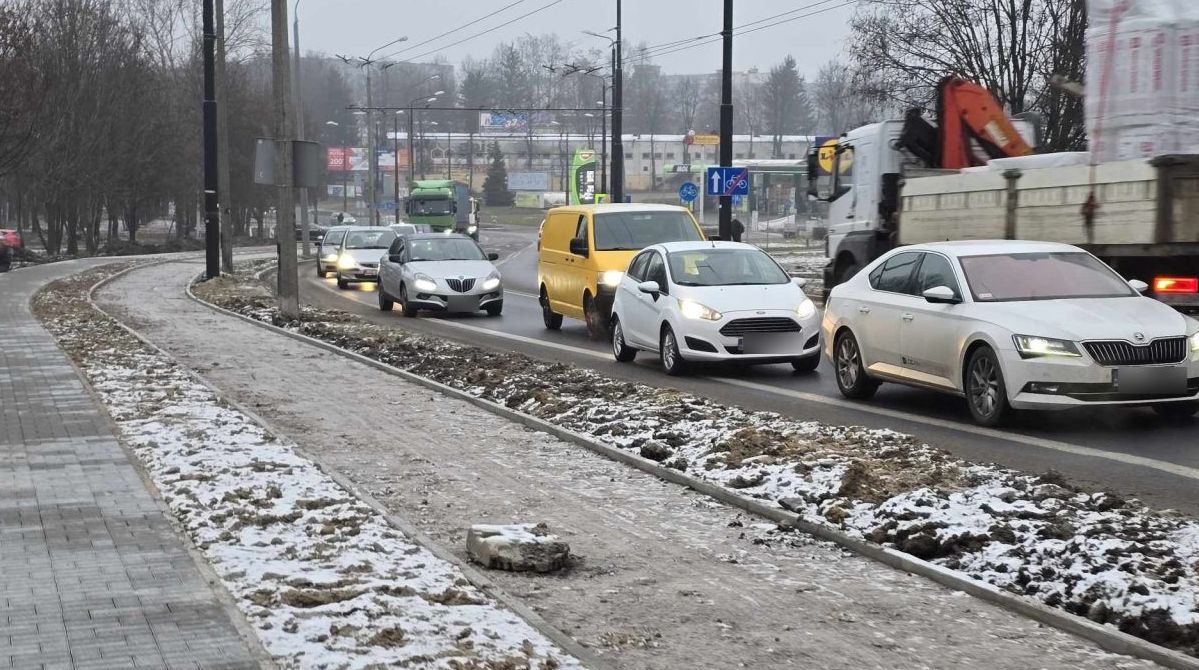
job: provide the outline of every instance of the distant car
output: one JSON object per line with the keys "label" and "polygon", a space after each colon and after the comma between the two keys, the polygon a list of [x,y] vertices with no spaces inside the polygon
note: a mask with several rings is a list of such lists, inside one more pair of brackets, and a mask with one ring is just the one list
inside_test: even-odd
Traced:
{"label": "distant car", "polygon": [[352,226],[335,226],[327,229],[317,248],[316,270],[318,277],[325,278],[330,274],[337,272],[337,264],[340,253],[340,246],[346,233]]}
{"label": "distant car", "polygon": [[399,223],[388,226],[399,235],[407,235],[432,233],[433,229],[429,224],[417,223]]}
{"label": "distant car", "polygon": [[[329,228],[315,224],[310,224],[309,229],[309,240],[311,241],[318,242],[322,240],[327,232]],[[296,235],[295,239],[298,241],[302,241],[303,237],[303,231],[301,226],[297,223],[296,230]]]}
{"label": "distant car", "polygon": [[395,302],[399,302],[405,317],[416,317],[420,310],[466,313],[484,310],[490,316],[500,316],[503,308],[503,289],[500,271],[491,263],[499,257],[494,253],[486,254],[472,238],[459,234],[425,233],[397,237],[382,262],[378,294],[380,310],[391,311]]}
{"label": "distant car", "polygon": [[23,241],[19,231],[12,229],[0,229],[0,244],[8,247],[11,249],[20,249],[23,245]]}
{"label": "distant car", "polygon": [[987,426],[999,424],[1012,409],[1055,409],[1111,405],[1149,405],[1166,418],[1186,418],[1199,411],[1199,322],[1139,293],[1149,287],[1136,280],[1128,282],[1091,254],[1067,244],[1000,240],[925,244],[903,247],[886,254],[831,291],[822,324],[826,355],[833,363],[841,394],[854,399],[869,398],[884,380],[964,396],[975,423]]}
{"label": "distant car", "polygon": [[357,224],[356,218],[352,215],[346,212],[339,212],[333,214],[330,218],[330,226],[353,225]]}
{"label": "distant car", "polygon": [[338,288],[347,290],[351,283],[369,282],[374,283],[378,282],[380,261],[396,237],[395,232],[386,227],[351,226],[347,228],[338,249],[336,276]]}
{"label": "distant car", "polygon": [[732,361],[751,364],[790,363],[796,371],[815,371],[820,361],[820,322],[817,308],[801,289],[801,280],[793,280],[771,256],[753,245],[731,242],[672,242],[648,247],[633,259],[616,289],[611,324],[612,350],[617,362],[631,362],[640,350],[657,352],[668,375],[683,374],[693,361]]}

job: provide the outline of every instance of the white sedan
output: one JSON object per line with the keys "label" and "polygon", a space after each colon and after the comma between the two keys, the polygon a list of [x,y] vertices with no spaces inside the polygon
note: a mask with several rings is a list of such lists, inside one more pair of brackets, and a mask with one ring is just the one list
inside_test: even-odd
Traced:
{"label": "white sedan", "polygon": [[683,374],[691,361],[732,361],[755,364],[790,362],[797,371],[813,371],[820,360],[820,336],[818,310],[802,291],[799,280],[792,280],[773,258],[755,246],[731,242],[674,242],[650,246],[633,258],[615,293],[611,326],[613,354],[618,362],[632,361],[639,350],[657,352],[668,374]]}
{"label": "white sedan", "polygon": [[826,355],[833,363],[839,389],[848,398],[869,398],[885,380],[964,396],[976,423],[996,426],[1011,409],[1054,409],[1106,405],[1149,405],[1168,418],[1185,418],[1199,411],[1199,322],[1139,293],[1148,287],[1138,281],[1127,282],[1091,254],[1067,244],[1015,241],[969,241],[907,246],[886,254],[831,291],[822,324]]}

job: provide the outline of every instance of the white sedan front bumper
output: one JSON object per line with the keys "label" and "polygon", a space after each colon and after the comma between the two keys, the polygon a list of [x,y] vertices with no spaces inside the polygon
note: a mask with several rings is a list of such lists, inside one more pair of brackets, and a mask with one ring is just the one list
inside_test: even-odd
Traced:
{"label": "white sedan front bumper", "polygon": [[[672,313],[670,324],[676,335],[683,358],[690,361],[734,361],[759,364],[789,361],[796,358],[820,355],[820,330],[818,314],[801,320],[793,310],[755,310],[751,311],[725,312],[718,321],[684,318]],[[785,331],[784,320],[792,322],[798,330]]]}
{"label": "white sedan front bumper", "polygon": [[1175,365],[1131,366],[1146,370],[1152,369],[1166,375],[1186,376],[1186,390],[1161,393],[1144,392],[1140,389],[1121,388],[1120,371],[1126,369],[1119,366],[1101,366],[1085,353],[1080,357],[1041,357],[1025,359],[1013,348],[1000,350],[1005,383],[1011,407],[1018,409],[1048,410],[1090,406],[1117,405],[1141,405],[1199,400],[1199,360],[1188,360]]}

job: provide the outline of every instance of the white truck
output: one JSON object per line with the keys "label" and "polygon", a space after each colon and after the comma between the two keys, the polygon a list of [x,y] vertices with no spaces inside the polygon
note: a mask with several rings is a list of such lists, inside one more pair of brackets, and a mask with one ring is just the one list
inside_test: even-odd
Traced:
{"label": "white truck", "polygon": [[[829,261],[824,271],[825,293],[894,246],[935,241],[974,239],[1017,239],[1065,242],[1085,248],[1128,278],[1147,282],[1152,296],[1183,311],[1199,312],[1199,154],[1173,155],[1089,165],[1086,153],[1044,154],[992,159],[984,166],[956,170],[932,169],[904,146],[904,121],[887,121],[851,130],[838,140],[827,185],[810,177],[809,196],[828,201],[826,249]],[[817,156],[809,156],[809,174],[816,175]]]}

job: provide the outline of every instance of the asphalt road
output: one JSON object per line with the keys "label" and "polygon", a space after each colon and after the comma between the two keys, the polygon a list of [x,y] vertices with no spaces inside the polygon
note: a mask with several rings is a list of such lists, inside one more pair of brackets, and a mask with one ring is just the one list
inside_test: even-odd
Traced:
{"label": "asphalt road", "polygon": [[606,343],[589,340],[583,323],[567,319],[559,332],[544,330],[536,297],[536,229],[514,227],[483,231],[482,242],[486,250],[499,252],[506,293],[503,316],[424,316],[415,320],[402,319],[400,312],[380,313],[373,284],[339,292],[333,279],[319,280],[309,264],[302,265],[301,297],[311,304],[351,311],[374,322],[412,329],[469,343],[592,368],[613,377],[661,387],[673,387],[725,403],[821,422],[888,428],[912,434],[929,443],[976,462],[993,462],[1035,473],[1056,470],[1075,483],[1140,498],[1153,505],[1199,515],[1199,420],[1166,425],[1148,408],[1092,408],[1053,413],[1020,413],[1002,431],[973,426],[962,399],[887,383],[870,402],[847,401],[840,396],[827,360],[814,374],[795,374],[787,364],[746,368],[707,366],[684,378],[667,378],[653,355],[642,352],[634,364],[615,363]]}

